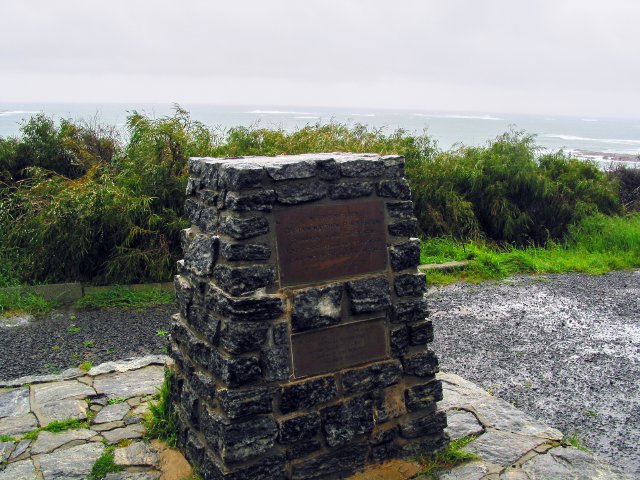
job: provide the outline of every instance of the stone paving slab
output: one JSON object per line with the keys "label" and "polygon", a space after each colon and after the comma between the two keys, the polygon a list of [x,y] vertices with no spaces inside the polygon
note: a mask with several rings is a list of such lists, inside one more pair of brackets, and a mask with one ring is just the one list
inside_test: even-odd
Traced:
{"label": "stone paving slab", "polygon": [[[114,453],[115,461],[126,470],[106,476],[111,480],[151,480],[184,478],[188,465],[180,453],[157,442],[147,443],[143,440],[145,429],[141,422],[150,395],[156,392],[163,380],[163,370],[156,355],[139,359],[129,359],[98,366],[80,381],[62,376],[57,380],[0,391],[0,434],[13,436],[16,441],[0,443],[0,457],[5,462],[0,467],[0,480],[72,480],[86,478],[96,459],[106,451],[102,441],[116,446]],[[470,436],[475,437],[464,449],[479,455],[479,459],[439,473],[439,478],[449,480],[502,479],[519,480],[592,479],[628,479],[633,478],[603,462],[593,454],[561,445],[562,433],[527,415],[457,375],[440,372],[444,396],[438,407],[446,413],[449,425],[447,430],[452,439]],[[42,412],[54,406],[62,416],[72,417],[78,415],[77,406],[68,402],[80,402],[86,410],[89,404],[96,417],[87,420],[88,427],[56,433],[41,431],[35,441],[21,440],[21,434],[46,425]],[[352,480],[405,480],[420,473],[422,467],[418,462],[392,461],[368,469],[354,476]],[[133,441],[126,446],[117,446],[121,440]],[[108,398],[118,398],[118,403],[108,405]],[[37,419],[33,411],[42,413]],[[180,464],[179,474],[174,469]]]}

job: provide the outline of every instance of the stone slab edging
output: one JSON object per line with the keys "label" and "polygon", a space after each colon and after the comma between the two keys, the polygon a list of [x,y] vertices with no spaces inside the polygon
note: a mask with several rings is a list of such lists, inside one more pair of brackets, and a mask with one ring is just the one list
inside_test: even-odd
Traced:
{"label": "stone slab edging", "polygon": [[[71,283],[47,284],[42,285],[24,286],[0,288],[0,292],[29,292],[41,296],[48,301],[55,301],[65,305],[71,304],[89,294],[95,293],[112,288],[114,285],[106,286],[97,286],[87,285],[77,282]],[[133,290],[138,290],[150,288],[156,288],[165,291],[174,292],[174,282],[164,282],[160,283],[153,283],[125,285],[124,286]]]}
{"label": "stone slab edging", "polygon": [[[20,478],[38,478],[46,480],[86,478],[96,459],[104,453],[105,444],[115,445],[122,440],[133,441],[128,446],[115,448],[114,461],[126,470],[106,476],[108,480],[135,478],[141,480],[156,480],[162,476],[171,478],[164,469],[181,462],[184,473],[179,478],[188,476],[189,466],[177,451],[168,449],[158,442],[142,441],[145,432],[141,419],[147,408],[147,401],[163,382],[163,364],[170,359],[162,354],[103,363],[86,372],[71,369],[58,375],[31,376],[0,383],[0,434],[13,436],[17,440],[0,443],[0,480],[14,480]],[[520,411],[507,402],[492,396],[476,385],[452,373],[439,373],[437,377],[442,381],[444,398],[437,406],[447,414],[447,431],[451,439],[472,436],[476,439],[465,446],[465,450],[475,453],[481,458],[438,473],[440,480],[508,479],[564,479],[573,478],[632,479],[629,475],[609,465],[591,453],[561,445],[562,433]],[[354,475],[350,480],[405,480],[419,473],[422,467],[416,462],[394,460]],[[77,418],[89,421],[88,427],[57,433],[42,431],[36,440],[20,440],[20,434],[43,426],[47,420]]]}

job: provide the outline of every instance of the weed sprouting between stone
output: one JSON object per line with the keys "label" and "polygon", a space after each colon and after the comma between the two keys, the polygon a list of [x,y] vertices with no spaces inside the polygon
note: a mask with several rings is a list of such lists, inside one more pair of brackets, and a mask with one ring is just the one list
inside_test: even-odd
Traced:
{"label": "weed sprouting between stone", "polygon": [[417,478],[425,480],[429,480],[435,478],[435,474],[439,471],[453,468],[455,466],[468,461],[480,458],[472,453],[461,449],[476,438],[472,436],[467,436],[450,442],[444,450],[429,456],[420,458],[419,461],[424,467],[423,471]]}
{"label": "weed sprouting between stone", "polygon": [[172,374],[171,369],[165,369],[165,375],[164,382],[156,394],[157,398],[156,402],[149,402],[149,410],[144,418],[144,423],[148,433],[148,438],[157,438],[164,441],[169,446],[175,446],[177,438],[177,429],[176,414],[171,403],[170,394],[170,389]]}

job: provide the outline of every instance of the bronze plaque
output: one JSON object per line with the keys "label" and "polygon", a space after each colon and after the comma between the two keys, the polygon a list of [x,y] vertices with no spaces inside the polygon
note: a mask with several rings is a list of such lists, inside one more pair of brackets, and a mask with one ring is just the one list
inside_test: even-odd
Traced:
{"label": "bronze plaque", "polygon": [[349,323],[313,331],[291,335],[293,364],[295,377],[301,377],[334,371],[386,358],[387,354],[387,344],[385,319],[376,319],[353,323]]}
{"label": "bronze plaque", "polygon": [[284,208],[276,212],[276,229],[281,285],[289,285],[326,280],[384,270],[387,265],[387,254],[383,203],[379,200],[326,205],[312,205]]}

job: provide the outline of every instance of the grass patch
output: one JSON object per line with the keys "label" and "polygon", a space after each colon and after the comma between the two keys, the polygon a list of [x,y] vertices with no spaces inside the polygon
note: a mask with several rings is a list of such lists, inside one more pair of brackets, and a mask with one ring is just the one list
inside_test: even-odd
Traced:
{"label": "grass patch", "polygon": [[0,435],[0,442],[15,442],[17,441],[14,437],[6,435]]}
{"label": "grass patch", "polygon": [[585,452],[589,452],[589,451],[584,444],[582,440],[576,433],[570,435],[563,438],[561,445],[567,447],[573,447]]}
{"label": "grass patch", "polygon": [[78,368],[86,372],[88,372],[93,366],[92,362],[90,361],[85,361],[78,365]]}
{"label": "grass patch", "polygon": [[98,458],[93,466],[90,474],[87,478],[87,480],[101,480],[105,478],[107,474],[114,472],[118,472],[123,470],[123,467],[115,464],[113,451],[116,449],[113,447],[107,447],[104,454]]}
{"label": "grass patch", "polygon": [[0,290],[0,316],[8,316],[21,314],[44,315],[50,312],[56,306],[55,302],[45,300],[42,296],[27,291],[21,288],[17,287],[15,288]]}
{"label": "grass patch", "polygon": [[107,402],[108,405],[111,405],[123,403],[127,401],[129,399],[126,397],[116,397],[109,399]]}
{"label": "grass patch", "polygon": [[424,470],[417,478],[426,480],[435,478],[436,473],[442,470],[450,469],[458,465],[468,461],[474,460],[480,458],[476,455],[461,449],[476,438],[472,436],[468,436],[450,442],[444,450],[429,456],[418,458],[419,462],[424,466]]}
{"label": "grass patch", "polygon": [[86,421],[82,421],[78,419],[69,419],[62,421],[54,421],[48,424],[47,426],[39,428],[23,434],[21,439],[29,439],[33,440],[37,439],[38,435],[41,431],[45,431],[53,433],[57,433],[72,429],[88,428],[88,424]]}
{"label": "grass patch", "polygon": [[161,305],[171,304],[175,303],[175,297],[173,293],[156,288],[133,289],[123,286],[113,286],[85,296],[75,303],[75,308],[88,309],[113,308],[137,308]]}
{"label": "grass patch", "polygon": [[455,271],[446,272],[436,271],[427,271],[427,281],[433,284],[446,284],[458,281],[478,282],[488,280],[499,280],[518,273],[530,274],[580,272],[592,274],[602,274],[610,271],[640,267],[640,214],[618,217],[593,216],[570,228],[569,232],[562,244],[549,244],[546,248],[538,247],[517,248],[513,247],[503,247],[486,242],[471,242],[461,243],[448,238],[434,238],[422,242],[421,251],[421,263],[437,263],[456,260],[470,260],[470,265]]}
{"label": "grass patch", "polygon": [[147,429],[149,438],[157,438],[164,441],[169,447],[175,447],[177,436],[177,431],[176,414],[171,403],[170,394],[170,388],[172,376],[171,370],[165,368],[165,375],[164,382],[156,394],[157,398],[156,402],[149,402],[149,409],[144,418],[144,423]]}

